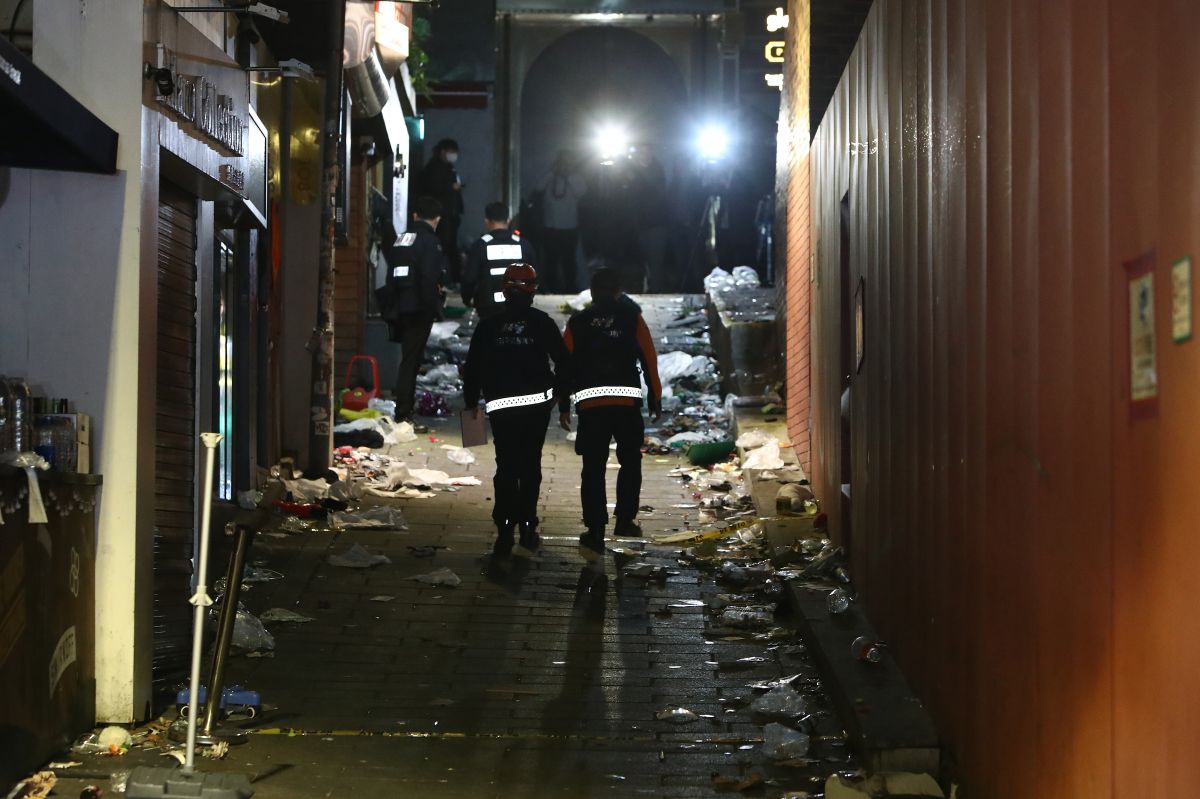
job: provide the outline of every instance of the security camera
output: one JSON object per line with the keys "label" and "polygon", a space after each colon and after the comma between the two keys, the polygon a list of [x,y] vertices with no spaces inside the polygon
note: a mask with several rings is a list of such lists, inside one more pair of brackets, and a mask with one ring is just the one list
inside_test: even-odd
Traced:
{"label": "security camera", "polygon": [[174,95],[176,86],[172,70],[168,67],[155,67],[146,63],[144,72],[145,77],[154,81],[157,96],[162,97],[170,97]]}

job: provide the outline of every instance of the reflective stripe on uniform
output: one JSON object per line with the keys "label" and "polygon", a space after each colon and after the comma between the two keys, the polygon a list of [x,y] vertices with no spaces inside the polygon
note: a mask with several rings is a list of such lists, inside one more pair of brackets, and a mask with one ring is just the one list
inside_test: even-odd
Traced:
{"label": "reflective stripe on uniform", "polygon": [[624,397],[641,399],[643,395],[640,388],[628,386],[599,386],[581,390],[572,394],[570,398],[572,402],[577,403],[585,400],[603,397]]}
{"label": "reflective stripe on uniform", "polygon": [[502,260],[511,262],[516,261],[518,262],[523,260],[523,255],[522,250],[519,244],[489,244],[486,248],[487,260],[492,261]]}
{"label": "reflective stripe on uniform", "polygon": [[484,410],[488,413],[501,409],[537,405],[553,399],[554,394],[552,388],[539,393],[501,398],[486,402]]}
{"label": "reflective stripe on uniform", "polygon": [[482,237],[482,241],[486,243],[490,242],[493,240],[493,236],[490,234],[484,234]]}
{"label": "reflective stripe on uniform", "polygon": [[493,276],[503,276],[507,270],[507,267],[494,267],[489,269],[489,274]]}
{"label": "reflective stripe on uniform", "polygon": [[410,272],[410,266],[397,266],[393,268],[392,273],[393,277],[400,278],[408,277]]}
{"label": "reflective stripe on uniform", "polygon": [[493,293],[493,301],[496,303],[502,303],[506,301],[503,291],[498,291]]}

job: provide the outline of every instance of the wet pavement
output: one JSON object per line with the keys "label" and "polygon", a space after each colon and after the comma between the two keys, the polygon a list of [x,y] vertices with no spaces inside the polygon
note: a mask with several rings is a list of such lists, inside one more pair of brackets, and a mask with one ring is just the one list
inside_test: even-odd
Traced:
{"label": "wet pavement", "polygon": [[[709,796],[757,773],[768,783],[751,789],[757,795],[782,796],[806,789],[819,796],[827,773],[846,762],[837,720],[818,713],[812,755],[829,758],[777,766],[760,752],[764,724],[745,707],[756,695],[747,683],[797,674],[810,685],[816,677],[801,648],[742,635],[731,641],[707,634],[713,623],[703,604],[728,588],[680,558],[682,544],[653,546],[651,536],[696,526],[696,510],[672,507],[695,502],[690,489],[668,471],[686,462],[679,454],[645,456],[642,503],[655,509],[641,517],[646,538],[611,540],[608,545],[645,550],[647,560],[668,570],[664,581],[625,576],[610,553],[601,568],[587,567],[579,554],[579,461],[563,432],[554,425],[545,446],[541,515],[544,546],[534,557],[490,564],[492,447],[474,448],[478,462],[465,466],[450,462],[442,444],[459,444],[457,422],[441,420],[415,442],[392,449],[411,465],[480,477],[484,485],[437,492],[431,499],[374,500],[401,507],[409,529],[259,535],[250,559],[284,578],[252,586],[242,600],[254,614],[282,607],[314,619],[307,623],[268,623],[276,642],[272,657],[232,659],[231,680],[261,692],[266,709],[249,724],[249,741],[220,762],[201,761],[202,767],[250,774],[258,797],[478,797]],[[392,561],[365,570],[332,566],[326,559],[356,543]],[[679,306],[666,298],[644,302],[648,322],[659,331]],[[427,585],[411,578],[446,567],[462,580],[457,587]],[[685,707],[700,717],[684,725],[656,719],[656,712],[674,706]],[[121,766],[158,754],[133,750]],[[764,658],[750,667],[732,667],[742,657]],[[87,781],[65,780],[61,795],[78,795],[69,789]]]}

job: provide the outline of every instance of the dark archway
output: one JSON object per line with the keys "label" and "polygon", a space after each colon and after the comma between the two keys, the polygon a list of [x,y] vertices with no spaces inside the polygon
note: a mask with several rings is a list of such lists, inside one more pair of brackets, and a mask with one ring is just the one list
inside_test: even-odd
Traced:
{"label": "dark archway", "polygon": [[664,153],[680,137],[688,90],[677,65],[659,45],[640,33],[614,26],[598,26],[578,29],[562,36],[539,55],[528,71],[521,91],[520,130],[521,195],[527,194],[549,170],[557,150],[567,148],[587,152],[596,129],[611,119],[628,128],[632,142],[654,141]]}

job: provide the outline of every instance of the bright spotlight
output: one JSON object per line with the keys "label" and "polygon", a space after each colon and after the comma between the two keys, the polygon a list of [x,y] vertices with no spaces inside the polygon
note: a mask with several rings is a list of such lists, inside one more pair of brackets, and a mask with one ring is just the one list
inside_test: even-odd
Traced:
{"label": "bright spotlight", "polygon": [[700,130],[696,142],[697,149],[702,158],[708,161],[719,161],[727,155],[730,147],[730,137],[728,131],[722,126],[715,124],[708,124]]}
{"label": "bright spotlight", "polygon": [[622,127],[614,123],[607,123],[598,130],[594,142],[595,149],[603,164],[611,164],[618,158],[628,156],[630,149],[630,138],[628,132]]}

